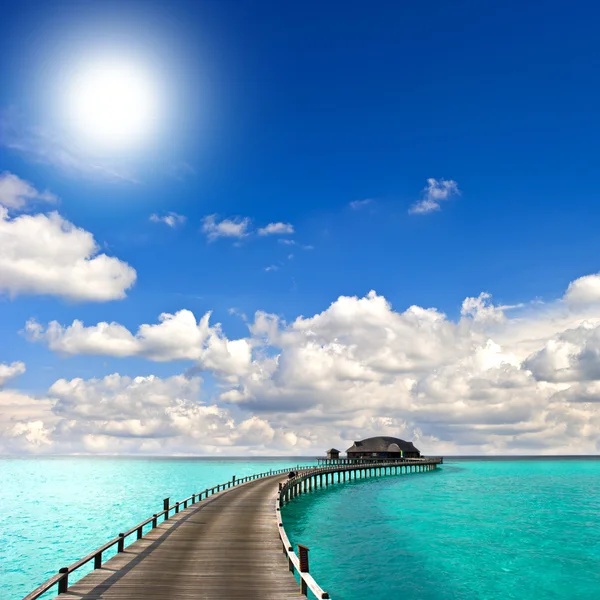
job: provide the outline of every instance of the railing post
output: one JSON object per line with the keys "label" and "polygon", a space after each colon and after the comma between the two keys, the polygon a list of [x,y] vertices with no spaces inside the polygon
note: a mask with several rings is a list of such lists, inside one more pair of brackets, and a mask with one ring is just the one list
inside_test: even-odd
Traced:
{"label": "railing post", "polygon": [[179,507],[180,503],[176,501],[175,510],[176,515],[179,511]]}
{"label": "railing post", "polygon": [[100,569],[102,565],[102,552],[99,552],[95,555],[94,560],[94,569]]}
{"label": "railing post", "polygon": [[169,517],[169,502],[170,498],[165,498],[163,501],[163,509],[165,512],[164,518],[166,521]]}
{"label": "railing post", "polygon": [[233,475],[232,480],[232,484],[235,488],[236,482],[236,475]]}
{"label": "railing post", "polygon": [[309,560],[308,556],[309,548],[303,545],[298,544],[298,548],[300,568],[300,572],[304,573],[309,573]]}
{"label": "railing post", "polygon": [[67,593],[68,587],[68,577],[69,571],[68,567],[64,567],[59,569],[59,573],[64,574],[63,578],[60,579],[58,583],[58,594]]}
{"label": "railing post", "polygon": [[118,536],[119,537],[118,544],[118,552],[120,553],[124,551],[124,533],[119,533]]}
{"label": "railing post", "polygon": [[138,540],[142,539],[143,535],[143,527],[139,527],[137,531],[137,538]]}
{"label": "railing post", "polygon": [[152,528],[156,528],[157,526],[157,514],[153,514],[152,524]]}

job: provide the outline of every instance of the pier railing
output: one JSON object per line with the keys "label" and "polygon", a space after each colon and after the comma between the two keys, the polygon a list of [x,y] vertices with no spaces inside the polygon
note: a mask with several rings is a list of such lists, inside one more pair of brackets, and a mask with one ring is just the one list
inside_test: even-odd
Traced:
{"label": "pier railing", "polygon": [[69,585],[69,575],[84,566],[93,561],[95,570],[101,568],[104,552],[116,546],[118,554],[125,550],[125,540],[135,534],[137,541],[144,536],[144,527],[151,525],[150,531],[157,527],[159,519],[163,517],[163,522],[168,520],[171,513],[177,514],[180,510],[206,499],[217,493],[258,479],[287,473],[291,471],[304,472],[315,466],[295,466],[246,476],[239,479],[235,476],[229,481],[203,490],[171,505],[169,497],[163,500],[163,510],[155,514],[109,541],[84,557],[67,567],[61,568],[58,573],[54,575],[26,596],[22,600],[36,600],[58,584],[58,594],[67,593]]}
{"label": "pier railing", "polygon": [[283,525],[281,508],[286,501],[290,501],[297,495],[312,489],[317,486],[318,480],[323,487],[323,478],[325,474],[325,485],[329,485],[328,478],[331,474],[331,483],[334,483],[334,475],[338,473],[338,483],[346,479],[346,473],[354,473],[356,478],[356,471],[363,471],[365,476],[372,475],[386,475],[389,469],[390,474],[431,471],[444,462],[442,457],[423,458],[413,459],[393,459],[389,461],[381,460],[329,465],[312,468],[305,470],[299,469],[296,475],[280,485],[276,500],[276,516],[283,553],[287,557],[290,572],[299,574],[301,593],[307,597],[309,589],[317,599],[330,599],[329,595],[316,581],[309,572],[308,547],[298,545],[300,558],[294,551]]}

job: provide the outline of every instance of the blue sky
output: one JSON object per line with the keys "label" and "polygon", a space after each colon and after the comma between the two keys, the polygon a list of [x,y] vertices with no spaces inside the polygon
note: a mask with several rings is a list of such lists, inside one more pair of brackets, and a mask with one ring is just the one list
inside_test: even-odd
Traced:
{"label": "blue sky", "polygon": [[[199,319],[209,310],[227,340],[245,339],[256,310],[272,314],[289,323],[324,312],[341,296],[362,298],[374,289],[398,315],[413,305],[445,313],[450,324],[460,322],[463,299],[490,292],[495,307],[526,305],[507,312],[509,322],[538,322],[537,303],[557,307],[571,282],[598,272],[597,235],[600,212],[596,189],[600,45],[595,30],[599,9],[591,2],[573,9],[563,3],[397,2],[237,2],[46,2],[5,5],[0,26],[1,108],[0,171],[58,197],[58,202],[33,201],[10,218],[57,211],[65,220],[93,235],[101,251],[134,269],[138,275],[121,299],[87,300],[60,292],[18,291],[1,270],[0,363],[24,362],[26,370],[8,387],[41,399],[57,379],[102,378],[108,375],[174,377],[197,369],[203,375],[203,399],[239,416],[271,419],[259,409],[223,399],[223,373],[188,359],[147,359],[147,354],[52,350],[49,339],[35,341],[23,331],[29,319],[44,327],[53,320],[67,328],[76,318],[88,326],[114,321],[134,333],[140,325],[158,323],[158,315],[188,309]],[[162,98],[153,133],[132,149],[97,147],[84,142],[71,130],[66,106],[70,67],[108,56],[143,66]],[[246,223],[246,235],[211,238],[203,225],[211,214],[216,222]],[[388,406],[376,418],[394,413],[408,428],[436,438],[442,434]],[[366,425],[331,425],[334,439],[363,431]],[[259,235],[258,230],[276,222],[294,232]],[[574,328],[597,313],[590,307],[564,325]],[[173,227],[159,220],[170,212],[186,218]],[[434,209],[416,214],[411,208],[429,199]],[[538,351],[560,331],[551,331],[530,352]],[[272,339],[266,354],[285,353]],[[515,351],[522,371],[528,357]]]}

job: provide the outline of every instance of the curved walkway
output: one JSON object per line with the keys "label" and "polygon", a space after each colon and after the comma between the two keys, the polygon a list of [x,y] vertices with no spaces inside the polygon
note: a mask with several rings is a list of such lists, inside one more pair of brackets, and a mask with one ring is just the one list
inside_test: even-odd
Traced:
{"label": "curved walkway", "polygon": [[57,596],[58,600],[73,598],[89,600],[238,600],[298,600],[299,587],[288,568],[288,562],[283,553],[276,520],[274,516],[278,482],[287,479],[279,475],[251,482],[219,493],[176,514],[97,569],[70,587],[67,593]]}

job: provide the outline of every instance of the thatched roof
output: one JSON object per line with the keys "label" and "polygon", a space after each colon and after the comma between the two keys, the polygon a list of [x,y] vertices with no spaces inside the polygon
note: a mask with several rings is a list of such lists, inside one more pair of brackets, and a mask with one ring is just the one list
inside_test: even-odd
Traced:
{"label": "thatched roof", "polygon": [[397,438],[386,436],[378,436],[359,441],[355,441],[353,445],[347,449],[346,453],[361,452],[368,453],[391,452],[397,452],[401,450],[405,453],[410,452],[419,452],[419,450],[410,442]]}
{"label": "thatched roof", "polygon": [[334,448],[328,450],[325,452],[330,453],[340,453],[340,451]]}

